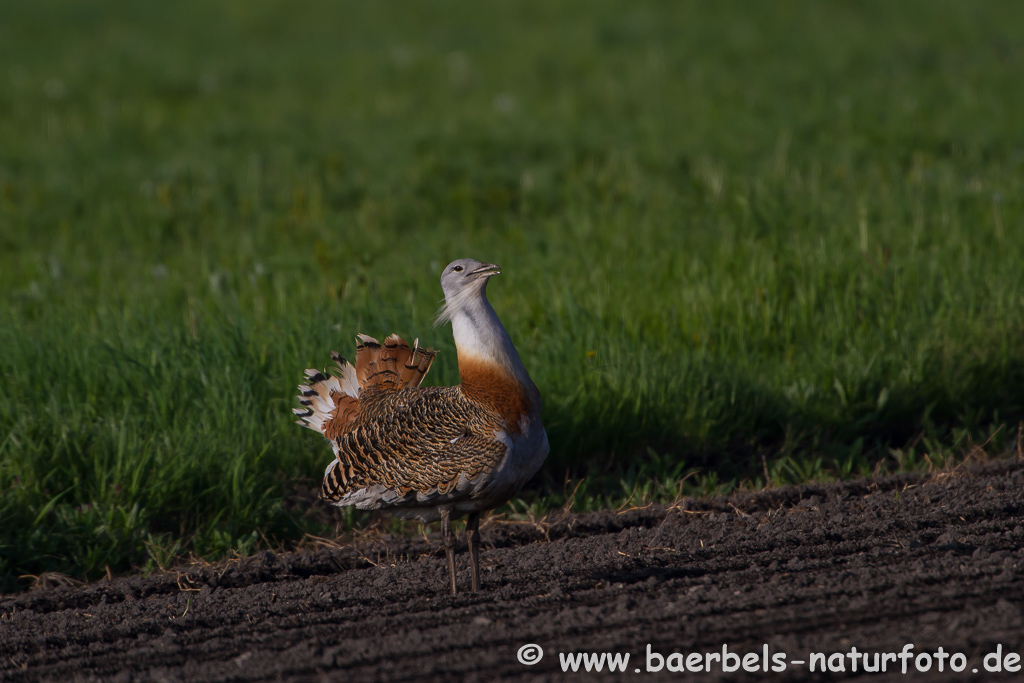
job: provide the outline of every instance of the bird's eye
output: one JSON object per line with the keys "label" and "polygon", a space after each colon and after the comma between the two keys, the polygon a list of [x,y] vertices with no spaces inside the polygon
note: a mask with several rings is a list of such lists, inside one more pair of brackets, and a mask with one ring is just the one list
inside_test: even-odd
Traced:
{"label": "bird's eye", "polygon": [[453,267],[453,271],[458,272],[462,272],[464,269],[464,267],[460,265],[458,265]]}

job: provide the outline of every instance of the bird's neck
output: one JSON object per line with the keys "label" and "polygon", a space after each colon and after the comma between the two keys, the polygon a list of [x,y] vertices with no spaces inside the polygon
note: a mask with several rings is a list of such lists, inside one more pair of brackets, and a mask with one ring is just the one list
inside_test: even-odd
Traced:
{"label": "bird's neck", "polygon": [[493,409],[504,417],[508,427],[517,433],[521,418],[540,413],[540,397],[539,392],[527,372],[507,332],[482,291],[480,296],[468,301],[452,316],[453,336],[457,348],[462,391],[468,397]]}

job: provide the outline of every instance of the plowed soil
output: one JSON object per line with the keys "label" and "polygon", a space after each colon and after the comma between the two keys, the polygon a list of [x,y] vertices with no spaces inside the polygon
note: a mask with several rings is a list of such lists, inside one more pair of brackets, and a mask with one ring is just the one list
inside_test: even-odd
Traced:
{"label": "plowed soil", "polygon": [[[39,590],[0,598],[0,680],[223,681],[410,681],[563,679],[561,653],[630,653],[626,674],[579,670],[579,679],[768,680],[991,680],[984,657],[1001,646],[1004,665],[1015,665],[1009,653],[1024,654],[1024,460],[1017,459],[939,475],[902,476],[835,484],[780,488],[714,500],[578,515],[557,515],[532,525],[494,521],[484,525],[483,593],[446,596],[444,559],[435,538],[365,541],[353,547],[277,555],[267,552],[241,561],[70,588]],[[720,662],[711,662],[711,673],[648,672],[647,648],[661,655],[721,652],[724,644],[732,654],[785,654],[786,670],[764,672],[761,661],[745,660],[755,671],[723,672]],[[864,673],[862,659],[854,674],[848,652],[900,652],[910,642],[914,647],[905,676],[898,660],[887,662],[886,672]],[[927,674],[916,670],[915,657],[939,649],[963,655],[967,667],[958,674],[932,656]],[[516,655],[525,644],[539,644],[545,655],[534,665],[522,664]],[[810,671],[810,656],[817,651],[831,657],[832,672]],[[468,582],[468,557],[459,555],[460,583]],[[679,657],[664,660],[673,667],[688,660]]]}

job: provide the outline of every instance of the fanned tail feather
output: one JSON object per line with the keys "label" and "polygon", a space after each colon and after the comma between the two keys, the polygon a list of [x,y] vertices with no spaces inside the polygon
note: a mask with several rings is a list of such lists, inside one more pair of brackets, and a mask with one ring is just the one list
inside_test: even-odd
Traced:
{"label": "fanned tail feather", "polygon": [[375,374],[377,361],[380,355],[381,346],[377,339],[364,334],[358,334],[357,338],[355,371],[359,389],[362,390],[368,383],[371,375]]}
{"label": "fanned tail feather", "polygon": [[320,433],[333,442],[358,416],[360,395],[367,390],[386,391],[418,386],[429,370],[437,350],[420,348],[417,339],[412,348],[403,339],[393,334],[386,338],[383,345],[368,335],[361,334],[357,336],[356,361],[354,366],[333,350],[330,354],[342,373],[338,377],[311,369],[306,369],[307,384],[299,385],[301,409],[293,409],[293,413],[301,418],[297,423]]}
{"label": "fanned tail feather", "polygon": [[357,418],[359,406],[358,395],[358,387],[352,377],[353,371],[351,365],[339,357],[335,359],[342,371],[341,378],[325,374],[309,368],[305,372],[308,384],[298,386],[300,393],[298,400],[305,407],[292,410],[300,419],[297,423],[320,433],[332,440],[342,433],[347,426]]}
{"label": "fanned tail feather", "polygon": [[418,386],[426,375],[438,351],[431,349],[421,349],[416,339],[413,349],[399,336],[392,334],[385,339],[383,345],[373,338],[366,335],[359,335],[358,340],[355,371],[360,391],[372,389],[385,391]]}
{"label": "fanned tail feather", "polygon": [[[434,358],[439,351],[429,348],[425,349],[419,348],[419,339],[414,340],[414,346],[400,371],[400,378],[403,386],[419,386],[429,370]],[[408,345],[403,343],[408,350]]]}

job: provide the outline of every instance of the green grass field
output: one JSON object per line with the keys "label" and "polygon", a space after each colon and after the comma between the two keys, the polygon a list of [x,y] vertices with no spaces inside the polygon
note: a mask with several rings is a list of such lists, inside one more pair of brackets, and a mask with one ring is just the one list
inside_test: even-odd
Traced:
{"label": "green grass field", "polygon": [[[328,366],[330,349],[351,353],[355,333],[397,333],[443,349],[427,383],[458,382],[450,328],[432,328],[443,264],[465,255],[502,264],[489,295],[543,393],[552,457],[510,514],[561,506],[582,477],[573,502],[581,509],[765,485],[945,465],[980,443],[993,455],[1015,450],[1024,409],[1024,6],[1017,2],[286,3],[244,3],[8,2],[0,10],[0,590],[15,590],[46,570],[81,578],[163,565],[190,554],[211,559],[335,533],[328,515],[307,503],[331,452],[322,439],[294,425],[290,411],[303,368]],[[341,513],[341,524],[363,524],[366,516]]]}

